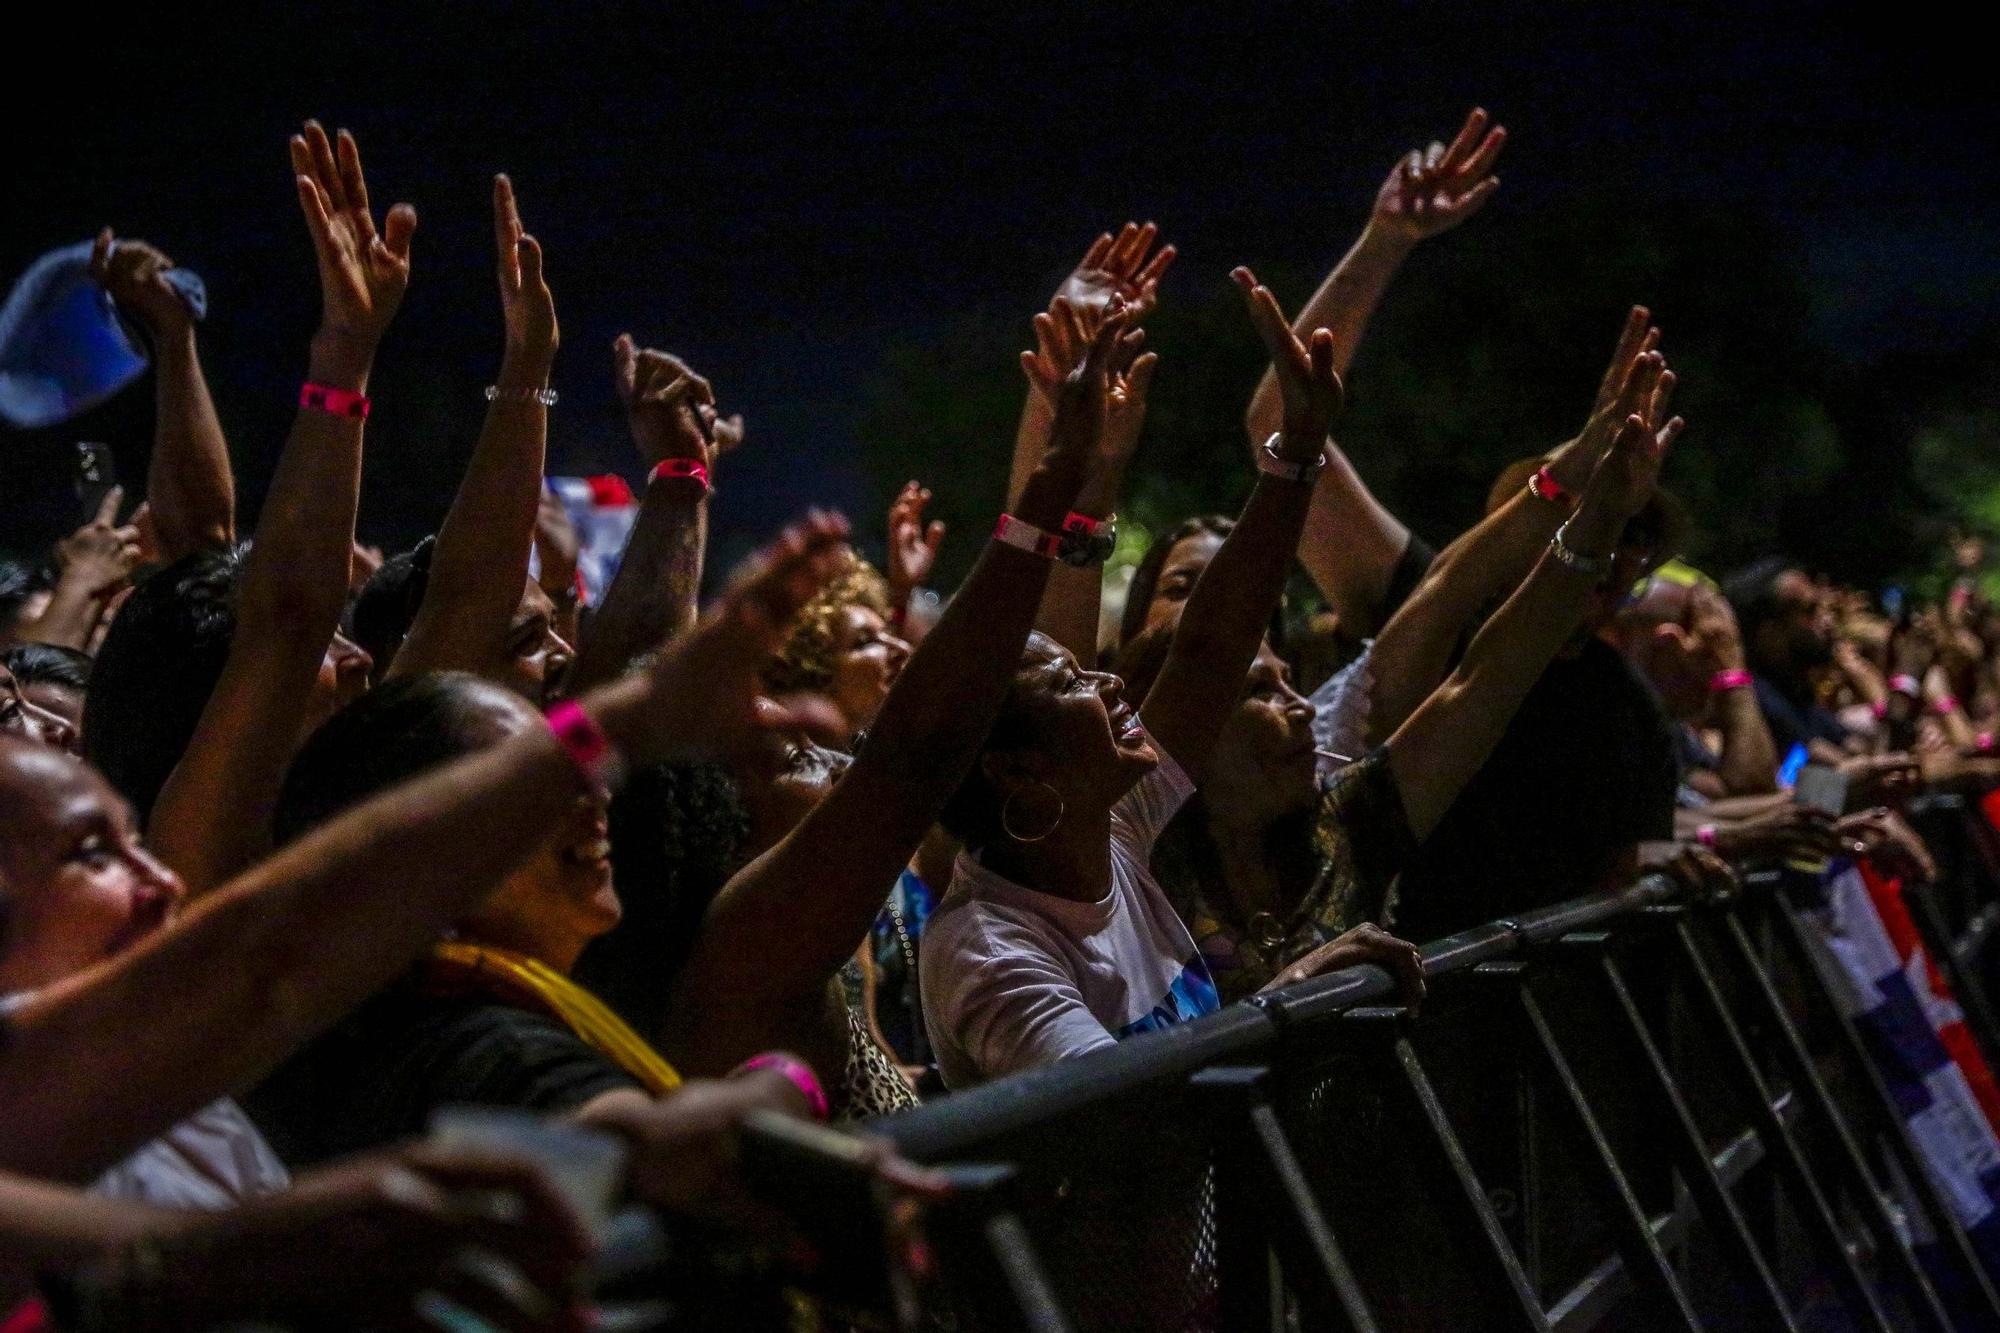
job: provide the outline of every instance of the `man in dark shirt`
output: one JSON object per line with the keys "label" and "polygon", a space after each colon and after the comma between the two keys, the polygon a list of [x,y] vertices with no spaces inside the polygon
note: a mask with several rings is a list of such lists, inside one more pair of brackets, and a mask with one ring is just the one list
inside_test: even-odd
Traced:
{"label": "man in dark shirt", "polygon": [[[1639,842],[1672,839],[1679,773],[1673,729],[1653,692],[1637,677],[1620,653],[1598,638],[1636,584],[1679,546],[1686,529],[1685,509],[1663,493],[1631,520],[1575,641],[1548,668],[1515,714],[1496,750],[1406,866],[1399,882],[1394,927],[1405,938],[1427,941],[1507,915],[1614,885],[1637,869]],[[1491,508],[1516,494],[1539,459],[1511,467],[1494,489]]]}
{"label": "man in dark shirt", "polygon": [[1723,586],[1737,616],[1758,701],[1781,752],[1806,744],[1818,762],[1837,763],[1850,736],[1846,727],[1817,701],[1811,676],[1832,662],[1832,624],[1807,575],[1783,559],[1771,557],[1737,572]]}

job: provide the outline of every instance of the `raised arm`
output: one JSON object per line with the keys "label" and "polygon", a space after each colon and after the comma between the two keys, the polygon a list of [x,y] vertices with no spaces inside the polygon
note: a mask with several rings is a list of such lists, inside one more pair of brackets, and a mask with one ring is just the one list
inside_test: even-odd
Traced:
{"label": "raised arm", "polygon": [[1276,366],[1283,402],[1282,427],[1260,465],[1258,480],[1238,521],[1197,582],[1184,609],[1160,675],[1141,707],[1141,719],[1154,740],[1197,780],[1220,729],[1242,693],[1244,679],[1276,608],[1328,443],[1328,431],[1342,404],[1342,386],[1334,365],[1333,337],[1327,330],[1313,330],[1304,341],[1290,330],[1273,295],[1244,267],[1231,274],[1245,295],[1250,315]]}
{"label": "raised arm", "polygon": [[508,176],[498,175],[494,180],[493,206],[498,278],[505,326],[505,350],[484,425],[456,497],[440,531],[423,602],[387,674],[391,676],[454,669],[489,674],[509,656],[509,631],[526,582],[543,479],[547,426],[546,391],[559,336],[539,242],[524,232]]}
{"label": "raised arm", "polygon": [[887,552],[884,574],[888,588],[891,630],[913,645],[920,641],[926,626],[913,624],[909,613],[913,599],[928,580],[947,529],[944,522],[936,520],[925,523],[924,512],[932,497],[931,491],[913,479],[904,486],[892,503],[887,516]]}
{"label": "raised arm", "polygon": [[679,359],[662,351],[638,349],[629,334],[614,342],[614,377],[634,440],[649,470],[649,480],[618,571],[595,616],[570,677],[575,689],[584,688],[622,672],[636,656],[671,638],[694,621],[705,556],[709,500],[718,459],[743,440],[742,417],[717,417],[711,385]]}
{"label": "raised arm", "polygon": [[1374,681],[1369,718],[1370,741],[1378,744],[1394,733],[1441,681],[1472,620],[1519,584],[1540,556],[1569,509],[1563,497],[1580,493],[1627,417],[1638,413],[1650,421],[1664,421],[1662,445],[1670,444],[1683,423],[1666,417],[1676,379],[1654,348],[1659,336],[1643,306],[1630,310],[1586,422],[1578,436],[1555,451],[1547,466],[1552,488],[1538,478],[1441,553],[1427,577],[1379,635],[1372,650],[1371,673]]}
{"label": "raised arm", "polygon": [[154,446],[148,469],[147,492],[161,560],[169,562],[196,551],[226,547],[235,541],[234,485],[227,445],[199,359],[193,311],[164,276],[174,263],[156,248],[142,241],[117,241],[107,226],[98,235],[91,259],[91,275],[122,308],[145,325],[155,352],[156,417]]}
{"label": "raised arm", "polygon": [[1388,759],[1416,840],[1427,837],[1498,743],[1512,717],[1551,659],[1574,634],[1591,595],[1604,590],[1624,524],[1646,504],[1656,484],[1666,445],[1644,416],[1628,415],[1608,453],[1597,466],[1575,513],[1565,522],[1529,576],[1475,636],[1457,670],[1388,741]]}
{"label": "raised arm", "polygon": [[[0,1167],[51,1178],[83,1181],[214,1098],[251,1082],[389,980],[573,815],[579,789],[576,765],[548,731],[537,730],[403,784],[347,812],[229,883],[140,947],[31,996],[0,1018]],[[637,764],[736,752],[760,726],[800,726],[802,719],[756,701],[758,673],[798,608],[830,576],[842,551],[845,523],[816,515],[765,552],[703,623],[664,653],[656,665],[589,694],[580,705],[628,763]]]}
{"label": "raised arm", "polygon": [[378,234],[354,139],[343,129],[336,147],[314,121],[290,145],[299,199],[314,244],[322,296],[322,323],[312,339],[307,389],[272,480],[237,597],[237,625],[224,669],[187,749],[157,799],[148,829],[157,853],[181,874],[193,896],[217,887],[269,848],[268,821],[282,775],[300,740],[300,723],[346,599],[359,489],[367,388],[375,351],[407,288],[415,211],[404,203],[390,209]]}
{"label": "raised arm", "polygon": [[[1776,773],[1780,761],[1773,736],[1749,683],[1744,649],[1734,612],[1717,588],[1701,582],[1690,590],[1687,613],[1688,633],[1705,651],[1707,663],[1716,669],[1712,678],[1713,722],[1721,734],[1719,776],[1729,796],[1758,796],[1777,792]],[[1744,684],[1726,684],[1714,678],[1726,673]]]}
{"label": "raised arm", "polygon": [[[1048,580],[1049,560],[994,539],[894,684],[857,759],[824,800],[790,833],[730,880],[712,904],[669,1010],[663,1048],[680,1070],[695,1075],[724,1072],[751,1053],[777,1044],[825,1060],[843,1057],[829,1046],[824,1006],[828,982],[863,939],[898,873],[906,866],[979,751],[1006,694]],[[1082,361],[1061,383],[1050,446],[1011,513],[1045,532],[1056,532],[1082,486],[1103,420],[1105,388],[1126,320],[1121,312],[1103,322]]]}
{"label": "raised arm", "polygon": [[[1302,310],[1292,328],[1300,338],[1325,327],[1334,338],[1336,372],[1345,377],[1371,316],[1405,259],[1419,242],[1453,228],[1477,212],[1499,186],[1490,170],[1506,139],[1505,129],[1490,125],[1485,111],[1474,109],[1449,147],[1439,143],[1400,158],[1381,187],[1364,231]],[[1391,571],[1410,540],[1409,530],[1376,500],[1344,454],[1335,446],[1310,510],[1298,556],[1325,598],[1351,632],[1367,633],[1375,628]],[[1277,379],[1267,371],[1251,400],[1244,420],[1254,450],[1280,427],[1282,413]]]}
{"label": "raised arm", "polygon": [[[1159,285],[1177,255],[1171,244],[1158,247],[1157,225],[1127,223],[1116,237],[1102,233],[1059,288],[1048,310],[1033,319],[1040,373],[1030,373],[1035,390],[1026,396],[1011,467],[1008,498],[1014,502],[1048,447],[1054,407],[1048,388],[1077,363],[1102,320],[1114,308],[1125,311],[1131,330],[1157,305]],[[1100,444],[1100,456],[1074,506],[1076,512],[1095,520],[1113,516],[1123,492],[1123,479],[1143,425],[1147,389],[1156,359],[1147,353],[1114,377],[1115,391]],[[1102,570],[1063,565],[1052,574],[1035,626],[1069,650],[1086,667],[1096,665]]]}

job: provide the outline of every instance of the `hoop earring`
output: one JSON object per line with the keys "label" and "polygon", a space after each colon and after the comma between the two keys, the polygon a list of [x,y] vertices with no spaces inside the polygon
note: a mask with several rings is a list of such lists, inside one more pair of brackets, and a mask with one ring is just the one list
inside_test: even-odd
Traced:
{"label": "hoop earring", "polygon": [[1019,789],[1009,795],[1003,803],[1000,820],[1002,830],[1008,838],[1019,843],[1028,844],[1039,842],[1051,835],[1060,824],[1066,810],[1066,806],[1059,792],[1050,784],[1037,780],[1033,785],[1048,789],[1056,799],[1057,811],[1047,828],[1028,837],[1014,830],[1010,817],[1014,803],[1021,793]]}

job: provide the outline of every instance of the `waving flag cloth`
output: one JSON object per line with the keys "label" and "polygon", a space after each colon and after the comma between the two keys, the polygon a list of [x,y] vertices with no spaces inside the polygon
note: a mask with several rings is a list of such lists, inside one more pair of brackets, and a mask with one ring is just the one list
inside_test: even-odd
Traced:
{"label": "waving flag cloth", "polygon": [[560,499],[579,539],[578,574],[583,583],[586,604],[598,606],[617,571],[637,514],[638,504],[627,482],[619,475],[547,477],[548,488]]}
{"label": "waving flag cloth", "polygon": [[[2000,1281],[2000,1142],[1977,1087],[1993,1100],[1993,1078],[1966,1034],[1962,1013],[1922,947],[1894,879],[1845,860],[1833,862],[1821,877],[1822,900],[1799,915],[1835,999],[1856,1023],[1934,1184],[1967,1232],[1988,1273]],[[1922,1215],[1906,1203],[1903,1210],[1935,1280],[1946,1281],[1933,1237],[1922,1234]]]}

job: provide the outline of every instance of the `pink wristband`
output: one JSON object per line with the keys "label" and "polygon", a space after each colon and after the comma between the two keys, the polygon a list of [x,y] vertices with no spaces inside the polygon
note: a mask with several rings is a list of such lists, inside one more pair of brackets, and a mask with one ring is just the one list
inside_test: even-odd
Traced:
{"label": "pink wristband", "polygon": [[830,1110],[828,1100],[820,1082],[813,1070],[801,1061],[782,1052],[764,1052],[749,1058],[738,1067],[739,1071],[774,1069],[794,1085],[806,1098],[815,1118],[823,1122],[828,1119]]}
{"label": "pink wristband", "polygon": [[1995,744],[1995,734],[1991,732],[1978,733],[1975,739],[1975,749],[1982,751],[1991,751]]}
{"label": "pink wristband", "polygon": [[548,710],[546,721],[552,733],[588,786],[599,795],[607,795],[622,780],[624,764],[616,748],[576,701],[565,701]]}
{"label": "pink wristband", "polygon": [[674,458],[662,461],[650,472],[649,481],[655,481],[665,478],[682,478],[697,481],[705,494],[712,491],[708,469],[704,463],[695,460]]}
{"label": "pink wristband", "polygon": [[1573,493],[1556,481],[1548,466],[1543,465],[1528,480],[1528,490],[1538,498],[1561,506],[1571,506],[1575,500]]}
{"label": "pink wristband", "polygon": [[1891,692],[1903,694],[1913,699],[1920,699],[1922,695],[1921,683],[1914,677],[1907,674],[1898,674],[1891,676],[1888,684]]}
{"label": "pink wristband", "polygon": [[1720,670],[1710,678],[1708,687],[1711,692],[1724,692],[1751,686],[1754,679],[1749,671],[1741,668]]}
{"label": "pink wristband", "polygon": [[1887,713],[1887,705],[1886,701],[1877,701],[1871,705],[1871,710],[1875,718],[1879,720],[1885,718]]}
{"label": "pink wristband", "polygon": [[371,401],[365,394],[307,382],[301,386],[299,401],[300,407],[340,416],[365,420],[370,413]]}
{"label": "pink wristband", "polygon": [[1959,710],[1960,706],[1959,702],[1954,696],[1946,695],[1936,700],[1932,706],[1935,712],[1942,716],[1951,714]]}
{"label": "pink wristband", "polygon": [[1705,824],[1698,827],[1695,832],[1695,840],[1701,846],[1712,849],[1715,847],[1717,838],[1717,827],[1713,824]]}

